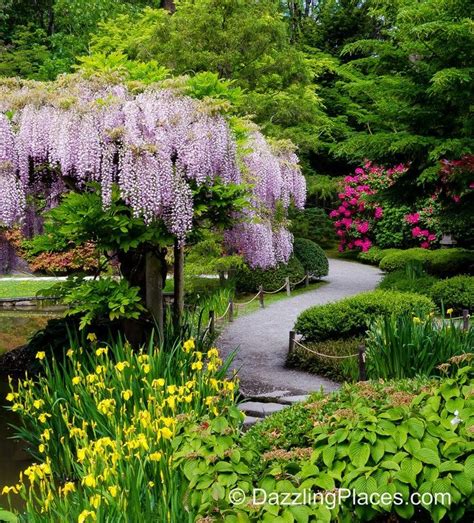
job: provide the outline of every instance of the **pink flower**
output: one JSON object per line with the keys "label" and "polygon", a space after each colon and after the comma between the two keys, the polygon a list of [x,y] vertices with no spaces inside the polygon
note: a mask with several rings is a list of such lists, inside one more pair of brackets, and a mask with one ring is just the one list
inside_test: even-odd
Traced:
{"label": "pink flower", "polygon": [[421,231],[420,227],[417,226],[412,229],[412,233],[413,237],[417,237],[421,236]]}
{"label": "pink flower", "polygon": [[452,198],[455,203],[459,203],[460,199],[461,199],[459,195],[453,195],[453,197]]}
{"label": "pink flower", "polygon": [[374,215],[376,220],[382,218],[383,214],[383,209],[380,207],[376,207]]}
{"label": "pink flower", "polygon": [[414,214],[409,214],[405,216],[406,221],[411,224],[415,224],[419,222],[420,215],[418,214],[420,213],[412,213]]}
{"label": "pink flower", "polygon": [[364,174],[364,170],[361,168],[359,167],[355,169],[355,174],[359,175],[363,175]]}
{"label": "pink flower", "polygon": [[362,251],[365,252],[372,246],[372,242],[368,239],[365,239],[362,244]]}
{"label": "pink flower", "polygon": [[338,210],[332,210],[329,215],[331,217],[329,218],[334,218],[339,216],[339,214],[340,214]]}
{"label": "pink flower", "polygon": [[358,201],[358,199],[357,198],[353,198],[349,201],[350,205],[356,206],[354,205],[357,205]]}
{"label": "pink flower", "polygon": [[428,236],[428,240],[431,242],[435,241],[437,237],[436,238],[436,234],[431,234]]}
{"label": "pink flower", "polygon": [[342,230],[338,230],[337,229],[336,234],[341,237],[345,235],[345,232]]}
{"label": "pink flower", "polygon": [[428,237],[430,233],[429,232],[429,231],[425,229],[426,230],[421,230],[420,232],[420,236]]}
{"label": "pink flower", "polygon": [[430,247],[430,243],[427,241],[423,241],[420,246],[420,247],[424,249],[428,249]]}
{"label": "pink flower", "polygon": [[357,226],[357,231],[362,234],[364,234],[368,232],[369,228],[369,222],[366,221],[361,223]]}
{"label": "pink flower", "polygon": [[470,189],[474,189],[474,182],[471,182],[469,185],[469,187]]}
{"label": "pink flower", "polygon": [[341,224],[345,226],[346,228],[350,227],[353,221],[351,218],[344,218],[341,220]]}

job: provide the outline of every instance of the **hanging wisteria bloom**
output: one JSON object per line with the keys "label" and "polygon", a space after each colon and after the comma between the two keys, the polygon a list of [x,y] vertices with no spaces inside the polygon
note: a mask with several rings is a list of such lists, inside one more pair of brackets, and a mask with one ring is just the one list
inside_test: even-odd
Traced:
{"label": "hanging wisteria bloom", "polygon": [[252,188],[248,208],[236,217],[236,226],[226,234],[231,249],[245,256],[250,265],[264,268],[288,260],[292,250],[292,237],[285,227],[285,211],[292,201],[300,209],[304,205],[306,190],[296,155],[287,143],[276,149],[268,143],[258,130],[251,130],[244,154],[238,152],[235,139],[226,119],[201,102],[168,89],[149,89],[135,96],[122,86],[106,86],[79,81],[55,85],[54,93],[47,85],[31,82],[3,89],[0,106],[0,223],[10,227],[24,215],[26,198],[48,182],[54,196],[49,196],[51,205],[56,204],[58,194],[70,188],[81,191],[92,181],[100,184],[104,207],[110,203],[113,184],[117,184],[121,197],[137,216],[149,224],[160,219],[180,243],[184,243],[192,227],[194,212],[192,187],[219,182],[226,184],[247,184]]}

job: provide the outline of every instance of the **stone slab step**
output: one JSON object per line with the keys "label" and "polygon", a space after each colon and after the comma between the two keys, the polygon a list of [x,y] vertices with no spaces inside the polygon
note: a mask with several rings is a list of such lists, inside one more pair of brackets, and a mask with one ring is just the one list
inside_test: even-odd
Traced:
{"label": "stone slab step", "polygon": [[309,396],[307,395],[296,395],[292,396],[287,396],[281,397],[277,400],[282,404],[291,405],[295,403],[307,401]]}
{"label": "stone slab step", "polygon": [[277,412],[285,408],[288,405],[283,405],[279,403],[268,403],[252,401],[246,401],[248,402],[241,403],[239,407],[243,412],[250,416],[261,418],[265,417],[269,415]]}
{"label": "stone slab step", "polygon": [[262,421],[262,418],[251,416],[245,416],[245,418],[243,424],[243,431],[245,431],[260,421]]}

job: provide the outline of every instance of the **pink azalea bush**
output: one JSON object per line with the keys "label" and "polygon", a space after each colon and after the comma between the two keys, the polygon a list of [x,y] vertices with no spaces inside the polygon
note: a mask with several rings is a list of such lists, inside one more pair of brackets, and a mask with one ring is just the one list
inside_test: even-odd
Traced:
{"label": "pink azalea bush", "polygon": [[402,164],[388,169],[368,162],[362,167],[358,167],[353,174],[344,178],[342,189],[339,194],[340,204],[338,208],[331,211],[330,217],[334,219],[334,223],[339,240],[339,251],[358,249],[365,252],[373,245],[373,232],[376,222],[383,218],[383,208],[376,198],[377,193],[393,185],[398,178],[406,172],[408,167]]}

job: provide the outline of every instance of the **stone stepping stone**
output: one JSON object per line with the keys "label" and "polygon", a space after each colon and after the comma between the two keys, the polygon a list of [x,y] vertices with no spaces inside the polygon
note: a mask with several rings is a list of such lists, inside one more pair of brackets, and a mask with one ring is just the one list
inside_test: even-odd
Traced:
{"label": "stone stepping stone", "polygon": [[295,403],[307,401],[309,397],[308,395],[295,395],[293,396],[287,396],[281,397],[279,398],[279,402],[287,405],[291,405]]}
{"label": "stone stepping stone", "polygon": [[251,416],[245,416],[245,417],[242,428],[244,432],[248,430],[251,427],[260,421],[262,421],[262,418],[259,418]]}
{"label": "stone stepping stone", "polygon": [[250,416],[261,418],[265,417],[269,415],[277,412],[285,408],[288,405],[283,405],[279,403],[268,403],[252,401],[248,401],[240,404],[239,408],[245,413]]}

